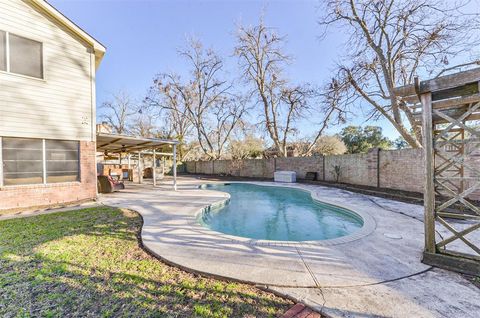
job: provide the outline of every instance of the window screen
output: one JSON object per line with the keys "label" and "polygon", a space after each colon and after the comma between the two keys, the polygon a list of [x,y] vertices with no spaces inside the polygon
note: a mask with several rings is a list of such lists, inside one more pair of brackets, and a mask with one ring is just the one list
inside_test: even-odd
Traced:
{"label": "window screen", "polygon": [[45,148],[46,154],[47,183],[65,182],[74,181],[79,181],[79,141],[46,140]]}
{"label": "window screen", "polygon": [[0,31],[0,71],[6,71],[6,34],[4,31]]}
{"label": "window screen", "polygon": [[4,174],[4,185],[36,184],[43,183],[43,147],[42,140],[38,139],[6,138],[2,138],[2,146],[3,166]]}
{"label": "window screen", "polygon": [[9,34],[9,48],[10,72],[34,77],[39,78],[43,78],[42,51],[42,43],[21,37],[13,34]]}

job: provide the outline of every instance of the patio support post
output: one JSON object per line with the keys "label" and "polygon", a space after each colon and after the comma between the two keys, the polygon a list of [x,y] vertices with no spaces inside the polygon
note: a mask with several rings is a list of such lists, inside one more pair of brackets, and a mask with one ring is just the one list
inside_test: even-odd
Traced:
{"label": "patio support post", "polygon": [[153,186],[156,186],[156,151],[157,150],[153,149],[153,172],[152,170],[153,174]]}
{"label": "patio support post", "polygon": [[138,154],[138,168],[137,166],[138,171],[138,175],[139,181],[138,179],[139,184],[142,184],[143,174],[142,176],[141,160],[142,159],[141,156],[141,151],[139,151]]}
{"label": "patio support post", "polygon": [[176,144],[174,144],[173,147],[173,186],[175,192],[177,189],[177,172],[176,155]]}

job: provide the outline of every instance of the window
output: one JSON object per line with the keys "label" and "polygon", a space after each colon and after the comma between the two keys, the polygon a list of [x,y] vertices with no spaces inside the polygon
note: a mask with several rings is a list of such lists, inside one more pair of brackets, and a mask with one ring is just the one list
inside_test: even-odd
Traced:
{"label": "window", "polygon": [[10,72],[38,78],[43,78],[42,47],[42,43],[12,34],[9,34],[9,50]]}
{"label": "window", "polygon": [[40,42],[16,35],[8,32],[0,31],[0,70],[37,78],[43,78],[43,44]]}
{"label": "window", "polygon": [[6,33],[2,31],[0,31],[0,71],[4,71],[8,70],[6,68],[7,61],[6,60]]}
{"label": "window", "polygon": [[47,183],[66,182],[79,180],[79,143],[75,141],[46,140],[45,148],[46,150],[46,163]]}
{"label": "window", "polygon": [[79,158],[79,141],[73,141],[50,140],[3,137],[0,144],[3,164],[3,184],[6,186],[12,185],[33,184],[52,183],[78,181],[80,180]]}
{"label": "window", "polygon": [[36,184],[43,183],[43,144],[42,140],[38,139],[6,138],[2,138],[2,153],[3,163],[4,185]]}

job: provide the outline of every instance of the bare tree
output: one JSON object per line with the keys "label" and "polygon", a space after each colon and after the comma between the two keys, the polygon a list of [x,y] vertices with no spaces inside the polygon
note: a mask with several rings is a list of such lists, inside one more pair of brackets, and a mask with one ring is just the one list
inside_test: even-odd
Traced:
{"label": "bare tree", "polygon": [[[467,1],[425,0],[360,0],[327,0],[320,11],[324,13],[319,23],[325,27],[325,35],[330,25],[337,25],[344,28],[345,32],[351,35],[348,41],[348,51],[334,73],[338,74],[333,81],[335,85],[330,86],[330,90],[339,90],[337,105],[347,108],[355,107],[357,112],[359,105],[368,105],[369,118],[386,118],[412,147],[421,147],[421,127],[415,119],[412,111],[400,97],[395,94],[394,88],[412,83],[417,74],[431,74],[446,66],[452,57],[461,52],[471,52],[478,39],[479,13],[462,14],[460,10]],[[410,126],[414,133],[410,134]]]}
{"label": "bare tree", "polygon": [[148,114],[141,112],[143,113],[136,116],[131,120],[130,131],[133,135],[149,138],[155,137],[156,133],[156,126],[153,120],[153,117]]}
{"label": "bare tree", "polygon": [[[283,76],[284,70],[291,58],[283,53],[284,37],[278,36],[272,29],[265,26],[262,21],[258,25],[251,27],[240,26],[238,33],[235,54],[238,58],[245,78],[252,87],[252,95],[256,97],[261,110],[262,123],[280,156],[287,156],[287,145],[289,141],[298,131],[296,125],[301,119],[305,119],[305,115],[309,114],[310,106],[317,95],[316,91],[308,85],[291,85]],[[310,154],[313,146],[326,128],[329,121],[333,115],[334,108],[330,108],[326,113],[315,109],[315,113],[325,115],[321,122],[318,132],[307,149]]]}
{"label": "bare tree", "polygon": [[120,91],[111,95],[111,100],[104,102],[101,107],[104,111],[102,117],[113,129],[115,133],[121,134],[125,134],[129,132],[130,121],[131,121],[134,115],[138,114],[138,108],[136,104],[129,94],[123,91]]}
{"label": "bare tree", "polygon": [[179,142],[178,150],[179,160],[182,161],[187,153],[188,136],[192,131],[193,126],[191,121],[187,114],[186,106],[191,102],[190,94],[180,94],[176,88],[172,87],[172,83],[178,83],[179,79],[176,75],[160,74],[154,80],[153,84],[150,88],[147,96],[144,100],[144,109],[154,114],[151,116],[157,119],[157,123],[160,127],[156,132],[156,137],[168,139],[176,138]]}
{"label": "bare tree", "polygon": [[223,69],[224,65],[222,60],[212,49],[204,49],[202,44],[196,40],[190,40],[188,48],[179,52],[190,64],[191,70],[188,81],[184,81],[176,74],[161,74],[156,78],[154,87],[163,97],[163,101],[156,104],[163,110],[167,110],[172,117],[172,122],[179,129],[185,132],[186,128],[191,126],[196,133],[198,144],[205,154],[211,159],[221,158],[231,134],[236,125],[240,123],[247,110],[246,105],[246,99],[232,92],[232,84],[223,78]]}

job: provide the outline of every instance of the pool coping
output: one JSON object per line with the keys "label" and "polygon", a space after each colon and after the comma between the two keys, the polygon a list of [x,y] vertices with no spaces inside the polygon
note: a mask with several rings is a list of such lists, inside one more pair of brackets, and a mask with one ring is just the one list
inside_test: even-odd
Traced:
{"label": "pool coping", "polygon": [[[226,198],[211,204],[201,209],[194,213],[189,223],[192,228],[201,229],[209,234],[229,240],[235,243],[264,246],[303,246],[307,245],[322,246],[332,246],[346,243],[358,240],[372,233],[376,227],[376,223],[373,217],[365,211],[361,211],[347,204],[340,204],[324,198],[320,198],[317,193],[294,183],[268,182],[230,181],[232,182],[210,182],[201,184],[196,188],[208,191],[213,191],[220,192],[226,195]],[[330,239],[306,241],[294,241],[264,240],[254,239],[231,235],[212,230],[200,224],[197,219],[199,214],[218,208],[225,206],[230,201],[230,195],[225,192],[213,189],[208,189],[207,185],[229,184],[234,183],[252,184],[260,186],[281,187],[290,188],[310,193],[312,200],[348,210],[348,212],[354,214],[363,220],[363,226],[352,234]]]}

